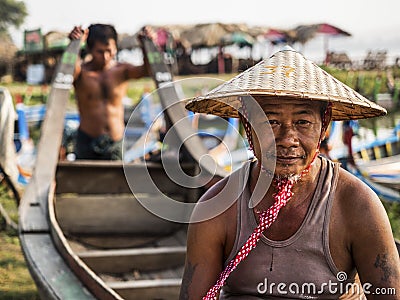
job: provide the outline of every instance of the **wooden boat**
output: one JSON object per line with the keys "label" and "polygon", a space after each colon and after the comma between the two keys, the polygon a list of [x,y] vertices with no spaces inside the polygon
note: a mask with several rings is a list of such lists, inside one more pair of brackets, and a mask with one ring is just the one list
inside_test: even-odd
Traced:
{"label": "wooden boat", "polygon": [[[103,299],[178,299],[185,254],[186,225],[168,221],[154,215],[143,207],[131,193],[121,163],[87,162],[77,163],[58,163],[56,175],[56,183],[49,197],[49,213],[52,236],[59,251],[80,280],[96,298]],[[127,176],[135,176],[135,180],[140,180],[141,174],[150,170],[155,182],[160,182],[164,193],[174,197],[177,201],[192,202],[198,199],[198,189],[188,192],[177,184],[169,181],[160,163],[149,166],[135,164],[126,167]],[[159,195],[150,193],[143,184],[144,190],[135,190],[135,194],[158,202]],[[188,173],[193,171],[193,164],[184,166]]]}
{"label": "wooden boat", "polygon": [[365,162],[378,161],[385,158],[390,157],[394,157],[400,154],[400,124],[394,128],[392,133],[390,136],[383,138],[379,138],[369,143],[356,146],[353,155],[355,160],[361,162],[359,163]]}
{"label": "wooden boat", "polygon": [[369,177],[372,181],[397,191],[400,191],[400,154],[375,160],[366,162],[359,162],[358,167],[362,173]]}
{"label": "wooden boat", "polygon": [[[345,168],[367,184],[371,188],[383,199],[391,201],[400,201],[400,124],[394,128],[392,132],[385,137],[377,138],[369,142],[363,142],[361,139],[354,143],[352,157],[353,163],[349,160],[348,149],[343,144],[342,151],[336,151],[332,159],[342,162],[344,168]],[[337,146],[341,133],[337,125],[334,134],[334,141],[335,147]],[[339,148],[334,150],[340,150]]]}
{"label": "wooden boat", "polygon": [[[179,291],[185,255],[186,225],[168,221],[154,215],[143,207],[133,195],[125,178],[124,168],[121,163],[79,161],[58,163],[55,179],[49,186],[48,195],[48,220],[41,219],[44,215],[39,202],[32,202],[21,211],[27,214],[20,234],[21,242],[29,265],[42,297],[48,299],[177,299]],[[125,167],[126,174],[140,180],[148,170],[155,182],[160,182],[159,188],[178,201],[191,202],[198,200],[200,189],[189,191],[177,184],[169,182],[164,170],[160,164],[133,164]],[[134,194],[151,201],[159,201],[160,195],[150,193],[143,183],[143,190],[136,190]],[[182,166],[188,174],[194,171],[193,164],[187,164]]]}
{"label": "wooden boat", "polygon": [[[69,91],[63,84],[53,84],[38,146],[36,165],[19,207],[19,237],[27,265],[43,299],[174,299],[178,297],[185,255],[186,223],[169,220],[155,215],[141,205],[145,202],[154,204],[166,214],[169,210],[187,220],[191,212],[184,206],[171,208],[165,201],[165,195],[179,202],[196,202],[202,191],[201,187],[190,189],[170,179],[162,164],[148,162],[127,164],[122,162],[86,161],[63,162],[57,161],[63,126],[62,122]],[[199,174],[199,158],[205,153],[198,136],[183,144],[193,159],[179,166],[188,176]],[[167,109],[167,116],[173,123],[186,115],[181,104]],[[173,101],[178,98],[171,85],[159,91],[160,97],[166,101]],[[178,140],[184,141],[186,136],[192,134],[184,124],[173,129]],[[73,64],[62,64],[58,71],[64,74],[72,73]],[[67,51],[69,57],[78,51],[77,43],[72,42]],[[216,176],[220,178],[227,173],[217,170]],[[206,163],[201,167],[207,171],[212,167]],[[157,190],[152,186],[149,181],[155,183]],[[169,107],[171,103],[164,103],[164,107]]]}
{"label": "wooden boat", "polygon": [[382,139],[378,139],[369,144],[360,146],[356,150],[353,155],[359,175],[361,175],[376,192],[385,199],[392,201],[400,201],[400,125],[398,125],[394,128],[392,136]]}
{"label": "wooden boat", "polygon": [[[54,178],[58,157],[58,150],[61,144],[61,137],[63,129],[63,120],[71,83],[63,82],[64,75],[72,75],[74,68],[74,61],[66,60],[58,66],[57,71],[60,80],[54,80],[48,102],[48,110],[42,126],[42,134],[38,146],[38,151],[36,159],[36,166],[33,171],[32,178],[26,188],[19,207],[19,238],[28,268],[37,286],[41,299],[59,299],[75,297],[75,299],[89,299],[93,297],[70,269],[56,248],[51,235],[51,231],[48,202],[51,184]],[[80,40],[70,43],[62,58],[76,57],[79,51]]]}

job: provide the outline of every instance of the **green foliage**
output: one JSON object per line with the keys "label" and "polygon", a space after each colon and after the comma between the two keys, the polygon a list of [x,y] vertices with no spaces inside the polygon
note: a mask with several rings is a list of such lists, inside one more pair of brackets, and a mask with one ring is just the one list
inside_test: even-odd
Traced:
{"label": "green foliage", "polygon": [[28,13],[24,2],[15,0],[0,0],[0,31],[8,31],[8,27],[13,26],[19,28],[23,23]]}
{"label": "green foliage", "polygon": [[131,100],[132,98],[132,105],[134,105],[138,103],[145,89],[147,89],[151,92],[155,89],[155,85],[152,79],[147,77],[136,80],[131,80],[129,83],[127,95]]}
{"label": "green foliage", "polygon": [[[379,93],[388,93],[387,80],[386,74],[384,71],[376,70],[365,71],[363,70],[350,71],[337,69],[325,66],[320,67],[339,80],[360,93],[367,98],[371,100],[375,100],[376,94]],[[399,73],[400,76],[400,71],[396,70],[395,74]]]}
{"label": "green foliage", "polygon": [[[19,300],[39,300],[37,289],[31,277],[26,265],[20,246],[19,240],[16,232],[12,230],[2,231],[0,230],[0,300],[12,299]],[[1,181],[0,188],[0,202],[11,218],[14,222],[18,223],[18,210],[15,199],[13,197],[8,187]]]}
{"label": "green foliage", "polygon": [[3,207],[8,213],[9,217],[15,222],[17,223],[18,221],[18,209],[16,204],[16,200],[13,197],[13,195],[11,191],[6,185],[1,182],[0,187],[0,203]]}
{"label": "green foliage", "polygon": [[393,233],[395,237],[395,238],[400,240],[400,203],[398,202],[389,202],[383,201],[383,204],[387,212],[391,225]]}
{"label": "green foliage", "polygon": [[400,78],[400,67],[397,66],[393,66],[391,69],[393,73],[394,78]]}
{"label": "green foliage", "polygon": [[0,232],[0,300],[12,299],[17,300],[38,300],[40,299],[35,285],[29,273],[21,251],[18,237],[7,235],[3,232]]}

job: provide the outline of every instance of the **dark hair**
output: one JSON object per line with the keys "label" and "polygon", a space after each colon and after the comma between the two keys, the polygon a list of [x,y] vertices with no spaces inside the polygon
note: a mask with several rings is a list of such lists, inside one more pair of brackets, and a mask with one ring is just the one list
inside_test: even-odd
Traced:
{"label": "dark hair", "polygon": [[102,24],[93,24],[89,26],[89,33],[87,39],[87,45],[89,49],[93,47],[96,41],[107,45],[110,39],[116,40],[115,41],[117,45],[118,39],[118,35],[115,29],[112,25]]}

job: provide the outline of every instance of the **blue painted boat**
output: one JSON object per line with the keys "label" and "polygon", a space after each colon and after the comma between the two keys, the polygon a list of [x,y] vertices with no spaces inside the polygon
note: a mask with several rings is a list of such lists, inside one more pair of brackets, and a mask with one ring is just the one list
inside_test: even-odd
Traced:
{"label": "blue painted boat", "polygon": [[400,201],[400,123],[393,130],[391,134],[385,137],[379,137],[374,140],[365,143],[359,142],[353,146],[353,157],[355,165],[348,163],[345,156],[337,156],[335,159],[342,162],[345,168],[364,182],[372,189],[383,199],[390,201]]}

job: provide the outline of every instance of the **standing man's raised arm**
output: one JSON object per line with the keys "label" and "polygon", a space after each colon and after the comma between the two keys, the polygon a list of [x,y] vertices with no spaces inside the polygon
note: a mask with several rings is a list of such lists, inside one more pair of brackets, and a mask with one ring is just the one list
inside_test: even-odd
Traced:
{"label": "standing man's raised arm", "polygon": [[[68,36],[71,41],[74,40],[81,39],[81,43],[85,42],[88,35],[88,29],[83,30],[81,26],[75,26],[69,34]],[[79,76],[81,72],[82,69],[81,64],[81,60],[79,56],[77,60],[76,59],[74,74],[74,80],[76,80]]]}
{"label": "standing man's raised arm", "polygon": [[138,79],[149,75],[148,68],[146,64],[144,64],[140,66],[135,66],[130,64],[126,64],[126,71],[127,71],[125,80],[134,79]]}
{"label": "standing man's raised arm", "polygon": [[147,54],[144,47],[144,39],[149,39],[153,41],[153,43],[155,43],[156,37],[155,33],[150,26],[144,26],[140,31],[138,35],[138,39],[140,47],[142,51],[143,59],[143,65],[137,67],[131,66],[129,73],[129,78],[131,79],[138,78],[151,75],[151,70],[150,65]]}

